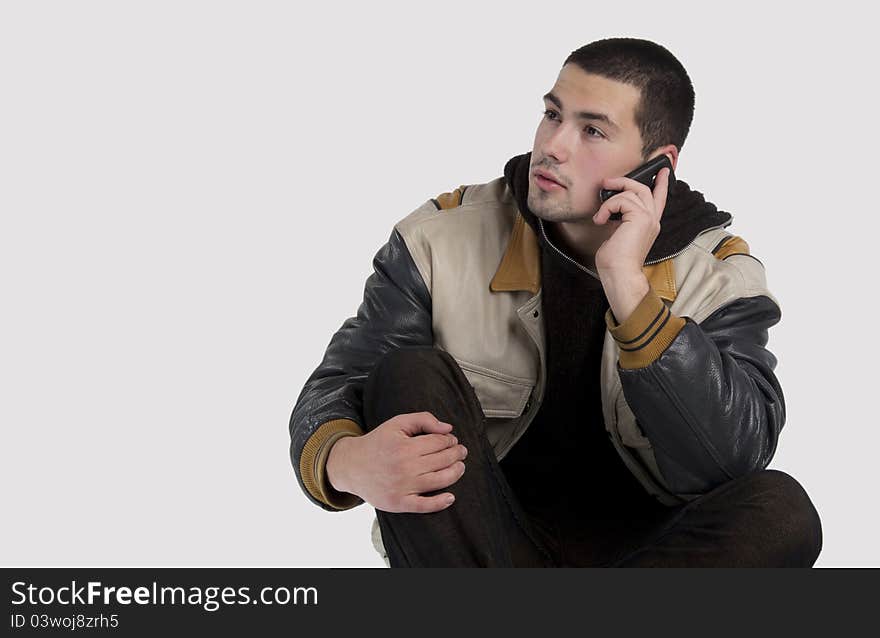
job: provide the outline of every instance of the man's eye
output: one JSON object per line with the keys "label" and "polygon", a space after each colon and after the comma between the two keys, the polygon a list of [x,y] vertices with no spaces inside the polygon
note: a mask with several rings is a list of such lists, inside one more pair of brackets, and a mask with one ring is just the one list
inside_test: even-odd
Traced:
{"label": "man's eye", "polygon": [[[595,137],[604,138],[604,134],[598,129],[589,125],[585,127],[584,131],[589,133],[589,131],[594,131],[599,135],[589,135]],[[556,120],[557,112],[551,109],[546,109],[543,113],[546,118],[552,120]]]}

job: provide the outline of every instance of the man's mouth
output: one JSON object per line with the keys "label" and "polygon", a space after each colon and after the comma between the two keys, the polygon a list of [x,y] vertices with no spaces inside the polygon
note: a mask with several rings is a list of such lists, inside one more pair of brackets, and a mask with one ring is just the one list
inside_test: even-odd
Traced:
{"label": "man's mouth", "polygon": [[536,171],[534,174],[534,178],[537,185],[543,190],[563,189],[566,187],[554,179],[547,173],[543,171]]}

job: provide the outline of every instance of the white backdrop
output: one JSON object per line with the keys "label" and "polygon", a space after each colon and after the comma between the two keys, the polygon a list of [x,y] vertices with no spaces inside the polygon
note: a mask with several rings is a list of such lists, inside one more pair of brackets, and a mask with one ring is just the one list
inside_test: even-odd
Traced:
{"label": "white backdrop", "polygon": [[805,486],[823,519],[824,548],[817,566],[880,566],[880,518],[876,506],[878,433],[872,368],[879,351],[873,329],[877,237],[876,39],[869,16],[844,1],[819,10],[800,3],[709,4],[709,9],[676,2],[431,3],[311,4],[301,13],[293,2],[2,2],[0,11],[0,251],[3,523],[0,527],[0,565],[139,565],[384,566],[368,540],[372,509],[366,505],[338,514],[311,505],[296,482],[288,454],[288,417],[305,380],[317,365],[332,334],[357,309],[373,256],[398,220],[432,195],[499,176],[508,157],[530,150],[542,103],[568,53],[591,40],[615,36],[646,37],[666,46],[683,62],[696,87],[696,113],[676,174],[735,218],[731,231],[743,236],[767,268],[768,283],[783,306],[783,319],[769,334],[789,414],[772,467],[789,472]]}

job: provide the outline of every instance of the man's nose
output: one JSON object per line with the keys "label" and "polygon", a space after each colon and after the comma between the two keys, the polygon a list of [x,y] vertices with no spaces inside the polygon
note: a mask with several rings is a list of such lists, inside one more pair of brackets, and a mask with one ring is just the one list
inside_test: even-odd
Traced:
{"label": "man's nose", "polygon": [[569,153],[570,135],[562,125],[553,130],[545,140],[543,147],[543,155],[553,157],[560,163],[566,161]]}

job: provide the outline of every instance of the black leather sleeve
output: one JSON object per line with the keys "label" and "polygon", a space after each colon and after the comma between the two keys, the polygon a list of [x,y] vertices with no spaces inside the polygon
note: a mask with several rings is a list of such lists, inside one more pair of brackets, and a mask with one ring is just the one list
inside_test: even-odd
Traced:
{"label": "black leather sleeve", "polygon": [[679,494],[702,494],[727,481],[766,467],[775,453],[778,437],[785,421],[784,396],[774,372],[777,360],[766,348],[768,329],[780,320],[781,312],[776,303],[766,296],[739,299],[719,309],[699,324],[685,316],[685,326],[659,358],[644,368],[618,369],[625,397],[645,435],[651,442],[659,468],[672,491]]}
{"label": "black leather sleeve", "polygon": [[365,431],[362,413],[363,387],[368,374],[378,359],[389,350],[406,345],[431,345],[433,341],[430,294],[399,232],[395,228],[389,240],[376,254],[373,260],[373,272],[366,281],[363,298],[355,316],[347,319],[333,336],[319,365],[307,380],[293,409],[289,425],[291,440],[290,450],[292,463],[300,486],[311,501],[327,510],[336,511],[312,497],[304,486],[300,470],[300,457],[305,443],[320,425],[334,419],[352,419]]}

